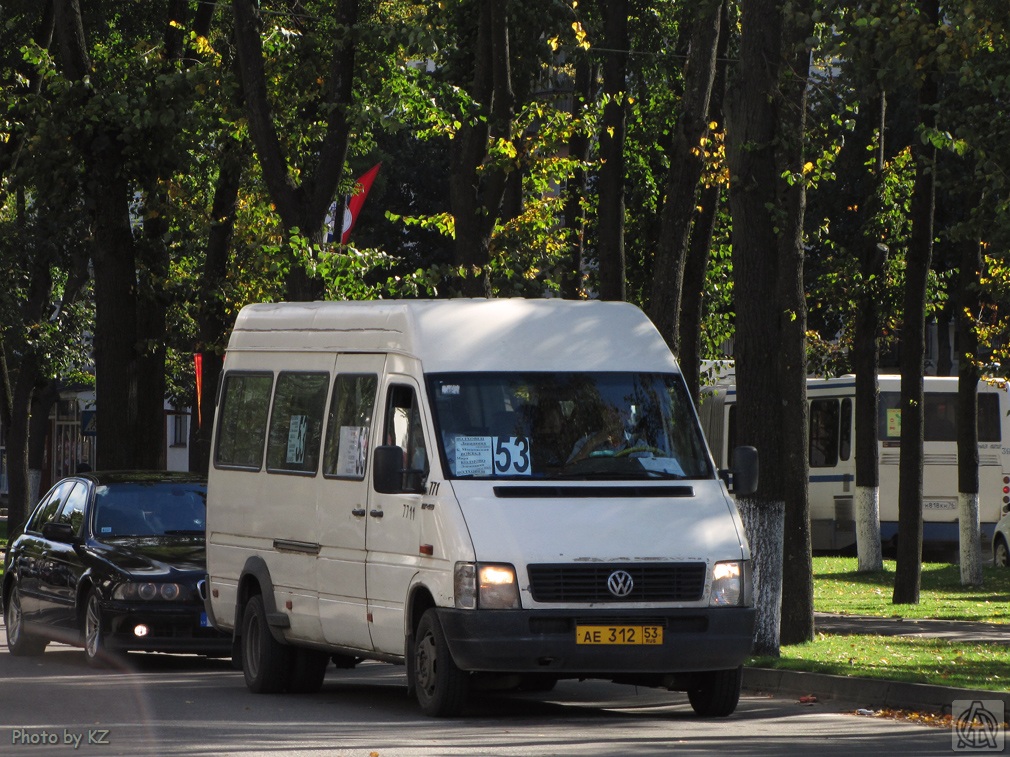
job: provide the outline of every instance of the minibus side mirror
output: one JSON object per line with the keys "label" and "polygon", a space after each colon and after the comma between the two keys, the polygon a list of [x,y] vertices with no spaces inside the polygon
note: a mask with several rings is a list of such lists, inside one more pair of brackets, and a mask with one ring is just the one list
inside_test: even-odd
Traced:
{"label": "minibus side mirror", "polygon": [[404,451],[402,447],[390,445],[375,447],[373,459],[373,487],[376,492],[389,494],[400,493],[424,493],[427,471],[404,468]]}
{"label": "minibus side mirror", "polygon": [[753,494],[758,488],[759,479],[758,452],[754,446],[738,446],[733,450],[731,471],[732,475],[733,491],[737,496],[745,496]]}
{"label": "minibus side mirror", "polygon": [[393,445],[375,447],[373,458],[373,487],[376,492],[389,494],[402,492],[403,487],[403,467],[404,451],[401,447]]}

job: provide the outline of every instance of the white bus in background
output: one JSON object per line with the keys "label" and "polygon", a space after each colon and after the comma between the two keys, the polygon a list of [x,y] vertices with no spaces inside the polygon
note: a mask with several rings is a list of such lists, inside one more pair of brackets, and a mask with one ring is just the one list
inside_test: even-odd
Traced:
{"label": "white bus in background", "polygon": [[[854,443],[855,377],[849,374],[835,379],[809,378],[807,385],[809,408],[809,494],[813,550],[840,551],[855,545],[855,447]],[[926,545],[939,547],[958,544],[958,486],[956,430],[957,378],[924,376],[923,540]],[[978,394],[979,508],[983,554],[988,553],[995,525],[1010,502],[1010,430],[1010,400],[1005,389],[982,382]],[[886,549],[896,544],[898,525],[898,492],[900,449],[900,375],[882,375],[878,377],[879,508],[882,542]],[[735,415],[736,387],[728,383],[704,388],[700,416],[717,465],[724,465],[728,451],[736,444]]]}

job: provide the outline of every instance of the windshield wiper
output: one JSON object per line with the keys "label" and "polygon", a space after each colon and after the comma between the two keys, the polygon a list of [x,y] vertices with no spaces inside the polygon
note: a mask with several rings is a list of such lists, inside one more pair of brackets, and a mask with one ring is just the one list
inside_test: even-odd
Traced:
{"label": "windshield wiper", "polygon": [[204,535],[206,530],[199,529],[170,529],[163,531],[164,535]]}

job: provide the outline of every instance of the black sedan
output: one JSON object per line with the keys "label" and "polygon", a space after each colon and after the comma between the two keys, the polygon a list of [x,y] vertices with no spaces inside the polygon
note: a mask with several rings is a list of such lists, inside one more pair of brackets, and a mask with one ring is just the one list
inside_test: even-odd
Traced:
{"label": "black sedan", "polygon": [[36,506],[21,532],[11,538],[5,558],[2,597],[9,651],[15,655],[38,655],[53,640],[82,646],[89,662],[98,665],[108,662],[117,652],[149,651],[226,656],[231,653],[231,640],[208,625],[202,594],[206,584],[205,547],[206,479],[190,474],[159,472],[85,473],[59,481]]}

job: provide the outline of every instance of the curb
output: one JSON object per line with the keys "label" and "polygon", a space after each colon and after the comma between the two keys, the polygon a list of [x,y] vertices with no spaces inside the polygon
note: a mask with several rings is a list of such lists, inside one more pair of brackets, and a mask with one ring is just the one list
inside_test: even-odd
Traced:
{"label": "curb", "polygon": [[1001,700],[1004,704],[1004,711],[1010,711],[1010,693],[873,679],[805,672],[751,667],[743,668],[743,688],[753,691],[791,695],[814,695],[820,698],[852,703],[867,707],[909,710],[925,710],[950,714],[954,700]]}

